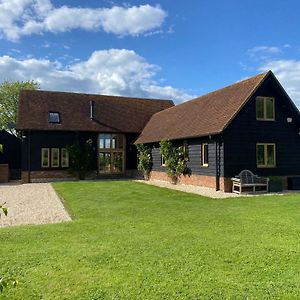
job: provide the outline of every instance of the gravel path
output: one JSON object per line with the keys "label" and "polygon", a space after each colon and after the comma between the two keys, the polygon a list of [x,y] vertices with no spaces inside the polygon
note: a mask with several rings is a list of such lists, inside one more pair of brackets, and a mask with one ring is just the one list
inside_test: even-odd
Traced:
{"label": "gravel path", "polygon": [[0,204],[6,202],[5,207],[8,207],[8,217],[1,216],[0,223],[0,227],[30,224],[38,224],[57,223],[71,220],[62,203],[50,183],[33,183],[29,184],[0,184]]}
{"label": "gravel path", "polygon": [[135,181],[141,182],[147,184],[158,186],[181,191],[191,193],[198,194],[206,197],[215,198],[239,197],[240,195],[233,193],[227,193],[219,191],[215,191],[215,190],[211,188],[198,186],[190,185],[185,185],[181,184],[175,185],[165,181],[155,180],[146,181],[142,180],[137,180]]}

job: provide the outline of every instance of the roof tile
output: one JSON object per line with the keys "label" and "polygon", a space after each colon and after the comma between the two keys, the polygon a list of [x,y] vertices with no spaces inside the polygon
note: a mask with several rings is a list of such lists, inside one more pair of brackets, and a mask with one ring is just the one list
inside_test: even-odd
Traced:
{"label": "roof tile", "polygon": [[153,115],[135,143],[145,143],[156,142],[164,139],[169,140],[179,139],[202,136],[217,134],[222,132],[247,101],[253,92],[267,76],[271,72],[269,71],[239,82],[197,98],[159,112]]}
{"label": "roof tile", "polygon": [[[153,114],[170,107],[174,105],[171,100],[162,100],[124,97],[73,93],[45,91],[23,90],[20,94],[18,115],[17,122],[17,129],[22,130],[57,130],[84,131],[125,132],[140,133]],[[48,111],[60,112],[61,124],[52,124],[48,122]],[[94,120],[90,120],[90,100],[95,101],[95,116]]]}

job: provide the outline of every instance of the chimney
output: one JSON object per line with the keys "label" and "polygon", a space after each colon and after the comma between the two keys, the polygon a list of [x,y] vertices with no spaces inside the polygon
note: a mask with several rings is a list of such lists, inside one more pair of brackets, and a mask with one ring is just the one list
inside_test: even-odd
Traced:
{"label": "chimney", "polygon": [[94,115],[95,109],[95,103],[92,99],[90,102],[90,119],[93,120],[94,120],[95,114]]}

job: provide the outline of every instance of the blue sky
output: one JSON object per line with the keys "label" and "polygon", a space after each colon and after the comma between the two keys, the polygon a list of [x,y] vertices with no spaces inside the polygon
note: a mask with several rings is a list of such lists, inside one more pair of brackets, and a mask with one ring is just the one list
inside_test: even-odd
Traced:
{"label": "blue sky", "polygon": [[129,1],[125,2],[97,0],[74,1],[36,0],[0,0],[0,82],[4,80],[37,80],[43,89],[84,92],[173,99],[178,103],[267,70],[272,69],[297,105],[300,106],[300,24],[299,20],[300,2],[295,0],[286,1],[254,0],[238,1],[234,0],[220,1],[197,0],[183,1]]}

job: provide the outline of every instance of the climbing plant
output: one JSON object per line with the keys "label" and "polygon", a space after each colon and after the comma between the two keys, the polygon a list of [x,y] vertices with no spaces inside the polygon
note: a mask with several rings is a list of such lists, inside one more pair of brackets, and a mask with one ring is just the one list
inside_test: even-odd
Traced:
{"label": "climbing plant", "polygon": [[143,173],[145,180],[149,180],[149,176],[152,169],[152,161],[151,148],[147,145],[142,144],[138,144],[137,146],[136,144],[137,149],[138,165],[137,167],[139,171],[143,172]]}
{"label": "climbing plant", "polygon": [[160,152],[163,157],[165,161],[165,165],[167,172],[167,173],[170,178],[172,183],[176,184],[179,178],[182,174],[190,174],[190,170],[187,166],[185,157],[184,153],[184,149],[183,146],[175,147],[171,142],[166,140],[162,140],[160,143]]}

